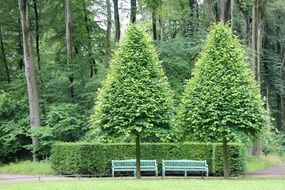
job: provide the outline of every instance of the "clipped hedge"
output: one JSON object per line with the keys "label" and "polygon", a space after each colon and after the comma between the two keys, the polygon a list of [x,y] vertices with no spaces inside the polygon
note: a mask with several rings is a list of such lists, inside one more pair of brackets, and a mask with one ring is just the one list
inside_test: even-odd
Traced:
{"label": "clipped hedge", "polygon": [[[53,145],[50,160],[51,158],[52,167],[60,174],[111,174],[111,160],[120,159],[135,159],[135,144],[126,143],[122,144],[108,144],[86,143],[57,143]],[[206,160],[209,166],[210,174],[215,175],[221,175],[223,172],[222,144],[214,143],[185,143],[181,144],[165,143],[143,143],[141,146],[141,159],[156,159],[158,163],[159,169],[161,169],[161,159],[187,159]],[[244,147],[239,144],[229,144],[229,157],[230,171],[231,175],[238,175],[244,173],[245,169]]]}

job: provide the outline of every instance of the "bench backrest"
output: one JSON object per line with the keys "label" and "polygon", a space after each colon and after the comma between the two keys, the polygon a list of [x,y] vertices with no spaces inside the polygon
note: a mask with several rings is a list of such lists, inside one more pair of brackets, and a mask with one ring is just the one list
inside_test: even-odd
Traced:
{"label": "bench backrest", "polygon": [[165,167],[204,167],[208,166],[206,160],[162,160],[162,166]]}
{"label": "bench backrest", "polygon": [[[136,167],[136,161],[135,159],[132,159],[128,160],[112,160],[112,167]],[[141,167],[156,167],[157,165],[157,164],[156,160],[141,160]]]}

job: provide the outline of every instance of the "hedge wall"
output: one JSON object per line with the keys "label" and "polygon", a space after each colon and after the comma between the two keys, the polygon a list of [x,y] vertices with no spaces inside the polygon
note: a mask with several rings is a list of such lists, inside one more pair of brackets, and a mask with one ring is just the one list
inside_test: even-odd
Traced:
{"label": "hedge wall", "polygon": [[[122,159],[135,159],[135,144],[107,144],[85,143],[57,143],[53,145],[50,159],[53,167],[60,174],[111,174],[111,160]],[[207,160],[207,161],[211,175],[221,175],[223,172],[222,144],[210,143],[212,144],[200,143],[188,143],[178,144],[166,143],[143,143],[141,146],[141,159],[157,159],[159,169],[161,170],[161,159],[186,159]],[[245,169],[244,147],[239,144],[229,144],[229,157],[230,171],[231,175],[235,175],[242,174]]]}

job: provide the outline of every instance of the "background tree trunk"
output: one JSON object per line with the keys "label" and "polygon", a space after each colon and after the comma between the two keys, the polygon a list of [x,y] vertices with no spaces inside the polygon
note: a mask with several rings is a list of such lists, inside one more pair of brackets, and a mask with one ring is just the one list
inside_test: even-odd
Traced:
{"label": "background tree trunk", "polygon": [[[36,80],[34,67],[33,63],[32,48],[32,39],[30,27],[29,12],[29,5],[28,0],[18,0],[21,16],[21,20],[23,39],[24,60],[25,66],[25,71],[27,84],[28,94],[29,104],[30,120],[30,124],[32,128],[36,128],[41,126],[40,118],[40,111],[38,95],[37,83]],[[38,138],[36,137],[32,137],[33,151],[33,161],[37,161],[37,156],[36,152],[38,143]]]}
{"label": "background tree trunk", "polygon": [[107,42],[107,46],[106,57],[107,63],[109,62],[111,55],[111,30],[112,26],[111,13],[111,5],[110,0],[106,0],[107,12],[107,29],[106,34]]}
{"label": "background tree trunk", "polygon": [[156,16],[156,10],[152,10],[152,28],[153,36],[153,40],[157,40],[157,26],[156,28],[157,24],[156,21],[157,23]]}
{"label": "background tree trunk", "polygon": [[88,51],[87,49],[89,59],[90,73],[90,78],[95,77],[93,76],[97,74],[96,62],[95,58],[93,56],[92,49],[92,45],[91,41],[92,43],[91,33],[89,25],[89,21],[88,16],[87,9],[86,5],[85,0],[84,0],[83,4],[84,14],[84,18],[85,26],[88,37],[88,41],[87,46],[88,44]]}
{"label": "background tree trunk", "polygon": [[233,10],[232,12],[233,7],[232,5],[233,1],[231,0],[219,0],[220,7],[219,14],[219,21],[223,23],[227,23],[227,22],[231,21],[232,17],[232,14]]}
{"label": "background tree trunk", "polygon": [[205,11],[207,14],[208,21],[211,23],[217,21],[216,19],[216,15],[213,10],[214,8],[214,6],[212,2],[210,1],[212,0],[205,0]]}
{"label": "background tree trunk", "polygon": [[194,5],[195,7],[195,1],[197,0],[189,0],[190,17],[189,21],[190,35],[192,37],[194,35],[195,27],[194,21],[195,17],[195,9]]}
{"label": "background tree trunk", "polygon": [[66,31],[66,38],[67,56],[67,61],[68,79],[68,94],[71,99],[75,98],[74,97],[73,80],[73,75],[71,67],[71,65],[73,61],[73,53],[72,34],[72,28],[71,7],[70,0],[66,0],[65,13]]}
{"label": "background tree trunk", "polygon": [[18,69],[21,69],[19,70],[23,69],[24,65],[23,56],[23,49],[22,40],[21,25],[21,21],[19,18],[19,27],[18,38],[17,53],[19,54],[20,58],[18,61]]}
{"label": "background tree trunk", "polygon": [[6,56],[6,55],[3,39],[2,29],[0,26],[0,42],[2,54],[3,60],[4,65],[6,73],[7,81],[9,83],[11,82],[9,70],[7,61]]}
{"label": "background tree trunk", "polygon": [[118,42],[119,42],[121,33],[120,30],[120,22],[119,13],[118,4],[118,0],[113,0],[114,8],[114,12],[115,28],[115,41]]}
{"label": "background tree trunk", "polygon": [[162,18],[163,17],[159,14],[158,22],[159,24],[159,40],[162,41],[164,40],[164,26]]}
{"label": "background tree trunk", "polygon": [[[261,63],[261,56],[263,47],[262,46],[263,34],[264,26],[264,19],[265,9],[267,5],[267,0],[264,0],[261,5],[258,3],[262,3],[257,0],[252,0],[252,40],[253,60],[253,66],[255,74],[255,78],[259,86],[261,83],[260,69]],[[262,142],[261,134],[260,134],[254,139],[252,149],[252,155],[261,155],[262,152],[261,147]],[[269,102],[266,102],[266,109],[268,105],[268,109],[269,107]],[[271,122],[267,122],[267,127],[269,127],[270,123]],[[270,119],[269,117],[268,120]]]}
{"label": "background tree trunk", "polygon": [[[41,84],[43,84],[43,80],[41,74],[41,66],[40,51],[39,34],[39,18],[37,4],[37,0],[33,0],[33,5],[35,16],[35,21],[36,37],[36,47],[37,61],[39,72],[39,76],[41,83]],[[42,86],[44,85],[42,85],[40,85]]]}
{"label": "background tree trunk", "polygon": [[140,179],[141,178],[140,163],[140,159],[141,155],[140,150],[140,135],[139,132],[136,136],[136,175],[137,179]]}
{"label": "background tree trunk", "polygon": [[137,11],[136,0],[130,0],[131,2],[131,16],[130,14],[131,23],[135,23],[136,21],[136,15]]}

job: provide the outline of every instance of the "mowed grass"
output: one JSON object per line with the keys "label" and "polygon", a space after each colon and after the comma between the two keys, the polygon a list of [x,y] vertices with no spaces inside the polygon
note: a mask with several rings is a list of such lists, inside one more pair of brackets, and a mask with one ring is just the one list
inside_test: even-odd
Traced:
{"label": "mowed grass", "polygon": [[50,163],[48,162],[43,162],[45,161],[40,162],[24,161],[20,161],[22,162],[15,163],[11,163],[7,165],[0,166],[0,173],[9,174],[42,174],[46,175],[55,174],[55,172],[51,167]]}
{"label": "mowed grass", "polygon": [[89,179],[87,180],[69,180],[65,181],[45,182],[22,183],[20,184],[15,183],[13,184],[0,184],[0,190],[56,190],[270,190],[268,189],[277,190],[285,190],[285,179],[263,179],[247,180],[235,179],[231,180],[207,179],[203,180],[195,179],[152,179],[134,180],[126,179],[128,180],[114,179],[116,180],[108,179]]}
{"label": "mowed grass", "polygon": [[280,164],[285,162],[285,156],[271,155],[262,155],[260,156],[247,156],[246,161],[246,172],[253,172],[262,169],[272,166]]}

